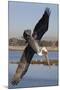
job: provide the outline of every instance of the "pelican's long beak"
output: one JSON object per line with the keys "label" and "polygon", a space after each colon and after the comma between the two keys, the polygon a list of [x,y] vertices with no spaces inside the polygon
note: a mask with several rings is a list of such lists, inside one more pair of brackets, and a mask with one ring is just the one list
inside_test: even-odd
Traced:
{"label": "pelican's long beak", "polygon": [[48,55],[45,55],[45,57],[48,63],[49,68],[50,68],[50,64],[49,60]]}

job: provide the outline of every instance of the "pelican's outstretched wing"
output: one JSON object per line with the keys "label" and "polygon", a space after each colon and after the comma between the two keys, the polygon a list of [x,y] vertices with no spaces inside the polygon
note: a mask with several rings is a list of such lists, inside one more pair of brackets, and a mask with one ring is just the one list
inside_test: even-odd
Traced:
{"label": "pelican's outstretched wing", "polygon": [[50,12],[49,8],[46,8],[46,9],[41,19],[39,20],[34,29],[33,34],[34,39],[39,40],[41,39],[44,34],[48,29],[49,21]]}
{"label": "pelican's outstretched wing", "polygon": [[33,49],[28,45],[25,49],[21,58],[20,62],[18,66],[15,74],[12,80],[12,84],[15,85],[17,85],[22,78],[23,76],[27,71],[32,58],[34,54],[35,53]]}

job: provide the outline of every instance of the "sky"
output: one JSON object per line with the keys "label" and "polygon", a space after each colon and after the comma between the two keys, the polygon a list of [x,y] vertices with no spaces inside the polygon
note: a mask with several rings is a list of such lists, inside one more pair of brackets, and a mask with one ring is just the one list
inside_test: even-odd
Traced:
{"label": "sky", "polygon": [[42,16],[46,7],[50,8],[51,14],[50,15],[49,22],[49,26],[48,30],[44,35],[42,38],[44,40],[58,40],[59,27],[58,29],[59,25],[58,27],[59,23],[58,24],[59,16],[59,12],[58,14],[59,8],[57,4],[50,4],[44,3],[46,4],[39,3],[35,3],[21,2],[13,1],[9,1],[8,4],[8,32],[9,38],[16,37],[17,38],[21,38],[23,35],[24,30],[29,29],[31,29],[32,33],[36,24]]}

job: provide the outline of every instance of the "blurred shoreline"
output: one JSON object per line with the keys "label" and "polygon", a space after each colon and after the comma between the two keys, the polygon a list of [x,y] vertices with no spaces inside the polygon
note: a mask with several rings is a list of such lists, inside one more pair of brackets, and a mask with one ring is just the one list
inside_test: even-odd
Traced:
{"label": "blurred shoreline", "polygon": [[[9,46],[8,49],[12,51],[15,51],[13,50],[18,51],[24,51],[24,50],[26,46]],[[46,47],[48,51],[58,51],[58,47]],[[42,48],[41,46],[40,48]]]}
{"label": "blurred shoreline", "polygon": [[[48,62],[46,60],[42,61],[38,60],[37,61],[33,60],[32,59],[31,64],[39,64],[48,65]],[[58,65],[58,60],[50,60],[50,65]],[[19,64],[19,62],[17,61],[10,61],[9,64]]]}

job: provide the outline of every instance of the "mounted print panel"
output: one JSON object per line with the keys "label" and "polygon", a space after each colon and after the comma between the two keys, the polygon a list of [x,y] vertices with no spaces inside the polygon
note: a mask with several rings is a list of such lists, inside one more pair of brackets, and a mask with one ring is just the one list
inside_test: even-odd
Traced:
{"label": "mounted print panel", "polygon": [[8,32],[9,46],[8,50],[9,54],[8,59],[9,57],[8,64],[8,87],[9,89],[20,88],[38,87],[51,86],[57,86],[58,84],[58,64],[59,66],[58,59],[58,39],[59,27],[58,23],[59,17],[59,8],[58,4],[42,3],[23,2],[13,1],[9,1],[8,4]]}

